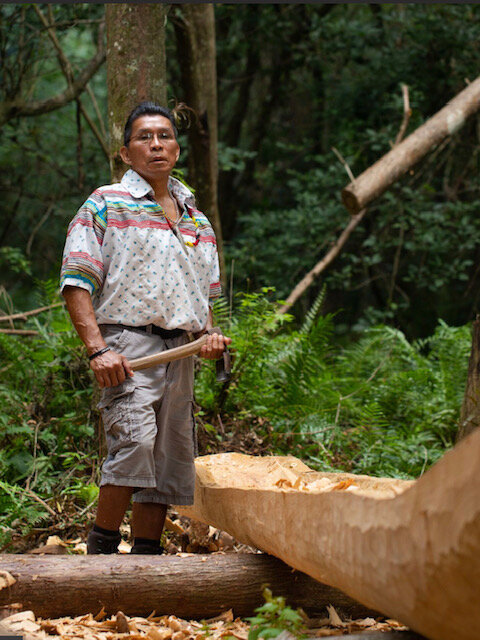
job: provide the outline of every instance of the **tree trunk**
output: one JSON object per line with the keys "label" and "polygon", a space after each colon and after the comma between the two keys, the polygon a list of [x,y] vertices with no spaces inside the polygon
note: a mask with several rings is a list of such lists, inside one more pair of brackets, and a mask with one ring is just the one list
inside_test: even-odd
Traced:
{"label": "tree trunk", "polygon": [[453,134],[464,125],[466,119],[480,108],[480,77],[471,83],[442,109],[404,140],[342,190],[342,201],[351,214],[356,214],[364,208],[373,200],[381,195],[397,180],[435,146],[448,136]]}
{"label": "tree trunk", "polygon": [[460,423],[457,439],[458,441],[468,435],[480,425],[480,316],[477,315],[473,325],[472,345],[469,363],[466,389],[461,410]]}
{"label": "tree trunk", "polygon": [[147,616],[155,610],[157,615],[175,615],[182,618],[197,619],[213,617],[232,607],[235,616],[252,615],[255,608],[263,604],[263,586],[268,582],[275,596],[285,596],[290,606],[303,607],[311,616],[325,614],[325,605],[332,604],[346,616],[359,617],[375,614],[372,610],[360,605],[336,589],[324,586],[303,573],[296,572],[279,560],[264,554],[232,553],[228,554],[193,555],[188,557],[166,556],[111,555],[97,556],[52,556],[6,555],[0,556],[0,569],[8,572],[17,581],[11,586],[0,590],[0,606],[20,601],[25,609],[33,610],[36,615],[44,618],[97,613],[103,606],[108,616],[120,610],[128,615]]}
{"label": "tree trunk", "polygon": [[432,640],[472,640],[472,629],[480,629],[480,611],[478,593],[480,581],[480,483],[478,477],[478,462],[480,458],[480,430],[475,430],[419,479],[413,482],[340,473],[316,473],[294,457],[257,457],[229,453],[196,458],[195,500],[193,507],[177,507],[178,511],[228,532],[240,541],[254,546],[280,558],[296,569],[339,589],[368,606],[398,620]]}
{"label": "tree trunk", "polygon": [[195,112],[188,130],[189,148],[189,177],[196,191],[196,198],[200,209],[206,213],[211,221],[216,235],[222,281],[225,285],[225,269],[223,253],[223,239],[218,204],[218,142],[215,27],[214,10],[213,4],[187,4],[177,6],[174,23],[177,40],[178,59],[180,64],[185,101]]}
{"label": "tree trunk", "polygon": [[108,115],[110,139],[110,161],[112,180],[116,181],[120,179],[127,167],[122,162],[118,152],[123,143],[123,132],[128,113],[142,100],[152,100],[162,104],[166,104],[166,66],[164,25],[167,6],[162,4],[106,3],[107,50]]}

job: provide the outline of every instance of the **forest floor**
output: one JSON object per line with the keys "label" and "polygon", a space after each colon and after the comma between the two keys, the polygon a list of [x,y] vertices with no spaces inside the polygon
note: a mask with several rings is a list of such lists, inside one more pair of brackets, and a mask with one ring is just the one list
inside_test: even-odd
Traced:
{"label": "forest floor", "polygon": [[[147,617],[129,616],[120,611],[115,616],[107,616],[103,610],[72,618],[43,619],[35,616],[33,611],[24,610],[20,603],[0,608],[0,625],[10,632],[23,636],[23,640],[207,640],[248,640],[251,626],[247,620],[235,617],[233,610],[220,612],[217,617],[204,620],[184,620],[173,615],[157,616],[155,610]],[[227,533],[177,514],[170,508],[164,536],[165,553],[182,557],[199,554],[262,553],[256,549],[240,543]],[[306,639],[316,637],[342,636],[375,632],[391,632],[408,631],[407,627],[395,620],[382,617],[355,619],[342,618],[333,605],[327,605],[323,618],[310,618],[300,610],[304,623],[301,636]],[[58,535],[49,535],[46,541],[33,548],[25,549],[25,542],[12,552],[42,555],[86,554],[86,532],[89,526],[77,536],[63,539]],[[119,547],[119,552],[127,555],[130,551],[130,527],[126,522],[121,526],[122,540]],[[287,635],[286,640],[295,640],[295,636]]]}
{"label": "forest floor", "polygon": [[[184,620],[173,615],[158,616],[154,610],[148,617],[129,616],[120,611],[115,616],[107,616],[103,610],[71,618],[43,619],[35,616],[33,611],[24,610],[20,603],[0,608],[0,633],[7,632],[22,635],[24,640],[218,640],[248,640],[251,626],[247,620],[235,617],[233,610],[219,612],[218,617],[202,620]],[[66,499],[64,503],[57,502],[57,509],[64,517],[49,527],[33,528],[27,536],[15,535],[7,552],[41,555],[53,555],[86,554],[86,536],[93,523],[95,504],[85,511],[80,525],[73,501]],[[227,533],[184,516],[179,516],[173,508],[169,508],[162,544],[166,554],[184,556],[201,554],[262,553],[257,549],[240,543]],[[397,621],[383,617],[355,619],[342,618],[333,605],[327,605],[323,618],[309,618],[305,612],[299,610],[304,622],[300,637],[307,639],[312,637],[345,636],[380,632],[405,632],[409,629]],[[270,451],[253,427],[247,430],[231,430],[239,435],[219,441],[200,428],[199,446],[202,453],[219,453],[225,451],[234,451],[255,455],[264,455]],[[131,533],[127,516],[120,528],[122,540],[119,546],[119,553],[128,554],[131,548]],[[283,640],[295,640],[295,636],[287,633]]]}

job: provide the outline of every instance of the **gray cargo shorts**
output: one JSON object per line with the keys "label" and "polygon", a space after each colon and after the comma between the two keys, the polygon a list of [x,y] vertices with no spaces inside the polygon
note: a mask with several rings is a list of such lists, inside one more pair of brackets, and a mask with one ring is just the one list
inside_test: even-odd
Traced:
{"label": "gray cargo shorts", "polygon": [[[108,454],[103,464],[100,486],[107,485],[130,486],[136,488],[132,500],[139,502],[188,505],[193,504],[195,476],[194,458],[197,454],[195,423],[193,409],[193,356],[137,372],[121,384],[101,390],[101,398],[98,404],[104,424]],[[158,335],[131,328],[123,328],[116,325],[99,325],[107,345],[130,360],[173,348],[188,342],[187,333],[175,338],[165,339]]]}

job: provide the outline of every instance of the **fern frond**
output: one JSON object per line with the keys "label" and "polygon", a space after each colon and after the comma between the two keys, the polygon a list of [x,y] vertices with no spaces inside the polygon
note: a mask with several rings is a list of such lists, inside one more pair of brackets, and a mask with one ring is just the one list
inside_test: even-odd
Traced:
{"label": "fern frond", "polygon": [[309,332],[315,321],[325,300],[326,294],[326,286],[324,283],[320,291],[312,305],[306,314],[304,321],[299,331],[300,334],[304,334]]}

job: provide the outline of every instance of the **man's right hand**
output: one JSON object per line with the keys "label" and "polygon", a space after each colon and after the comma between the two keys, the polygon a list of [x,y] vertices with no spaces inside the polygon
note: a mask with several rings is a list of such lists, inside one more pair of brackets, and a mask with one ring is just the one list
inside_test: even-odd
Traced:
{"label": "man's right hand", "polygon": [[134,375],[134,373],[130,366],[128,359],[124,356],[112,350],[110,350],[90,361],[90,366],[95,376],[100,388],[111,387],[116,386],[124,382],[127,376],[130,377]]}
{"label": "man's right hand", "polygon": [[[77,332],[87,349],[87,353],[91,355],[107,346],[96,321],[90,294],[87,290],[73,286],[66,286],[63,291],[68,311]],[[109,350],[90,361],[90,366],[95,376],[100,388],[115,386],[124,382],[127,376],[132,376],[133,372],[126,357],[119,354],[113,350]]]}

